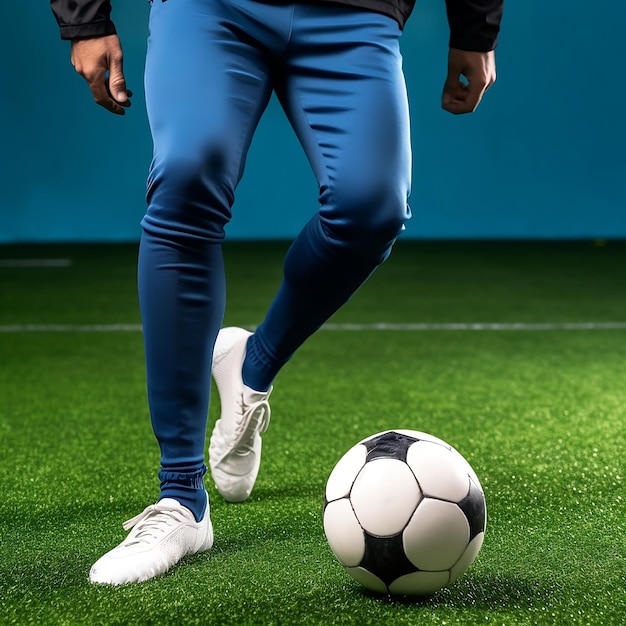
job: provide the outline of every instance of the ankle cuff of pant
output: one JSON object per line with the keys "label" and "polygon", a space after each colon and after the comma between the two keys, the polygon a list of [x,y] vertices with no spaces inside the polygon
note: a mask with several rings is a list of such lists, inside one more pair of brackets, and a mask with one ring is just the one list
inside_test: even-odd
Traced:
{"label": "ankle cuff of pant", "polygon": [[271,360],[268,356],[268,352],[265,348],[265,341],[259,337],[257,330],[248,340],[246,348],[246,353],[242,369],[242,379],[245,385],[256,391],[263,392],[268,391],[272,384],[277,374],[284,365],[291,357],[291,355],[284,359],[275,359]]}
{"label": "ankle cuff of pant", "polygon": [[158,476],[162,486],[166,483],[172,483],[196,489],[200,489],[204,488],[204,483],[203,478],[207,471],[207,467],[203,466],[201,469],[190,472],[178,471],[161,469],[158,474]]}

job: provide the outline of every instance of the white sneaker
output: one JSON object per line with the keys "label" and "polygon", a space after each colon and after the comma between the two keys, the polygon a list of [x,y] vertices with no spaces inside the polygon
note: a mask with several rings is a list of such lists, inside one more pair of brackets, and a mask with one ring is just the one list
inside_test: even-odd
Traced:
{"label": "white sneaker", "polygon": [[166,498],[148,507],[140,514],[124,523],[124,530],[133,529],[123,542],[100,558],[92,567],[90,573],[90,582],[95,583],[115,585],[141,582],[152,578],[165,572],[171,568],[183,557],[210,549],[213,544],[213,533],[207,495],[207,509],[202,521],[197,523],[192,512],[174,499]]}
{"label": "white sneaker", "polygon": [[265,392],[258,392],[244,385],[242,378],[242,368],[246,350],[247,339],[252,333],[240,328],[231,327],[220,329],[214,349],[212,371],[220,398],[221,406],[221,415],[216,423],[210,440],[209,453],[209,462],[214,482],[219,492],[228,502],[240,502],[248,498],[256,480],[260,465],[262,441],[261,434],[267,430],[270,418],[270,409],[268,400],[272,388]]}

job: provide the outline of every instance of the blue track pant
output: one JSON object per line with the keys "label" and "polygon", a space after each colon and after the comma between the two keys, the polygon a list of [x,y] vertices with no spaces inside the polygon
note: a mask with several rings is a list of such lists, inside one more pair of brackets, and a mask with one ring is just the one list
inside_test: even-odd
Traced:
{"label": "blue track pant", "polygon": [[[153,0],[145,77],[147,108],[155,148],[148,181],[148,209],[142,224],[138,277],[146,353],[148,393],[154,431],[161,448],[161,496],[177,497],[199,516],[197,492],[202,486],[212,350],[225,307],[225,286],[220,246],[253,134],[273,91],[277,96],[307,156],[319,184],[319,208],[294,241],[285,259],[284,279],[266,317],[249,343],[243,381],[254,389],[265,390],[292,353],[354,293],[387,255],[410,213],[407,206],[411,164],[408,110],[399,46],[400,29],[394,20],[378,14],[332,4],[295,3],[279,0]],[[263,211],[272,198],[264,198],[248,210]],[[290,172],[273,171],[277,183]]]}

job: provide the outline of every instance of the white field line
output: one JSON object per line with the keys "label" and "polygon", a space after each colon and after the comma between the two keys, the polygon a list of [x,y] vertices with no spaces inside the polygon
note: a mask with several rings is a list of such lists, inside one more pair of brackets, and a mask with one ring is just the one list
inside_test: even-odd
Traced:
{"label": "white field line", "polygon": [[139,324],[100,324],[78,325],[52,324],[13,324],[9,325],[0,325],[0,333],[35,333],[39,332],[78,333],[97,333],[126,332],[141,332],[143,327]]}
{"label": "white field line", "polygon": [[326,324],[322,329],[327,330],[356,331],[369,330],[392,331],[527,331],[574,330],[595,330],[626,329],[626,322],[577,322],[533,323],[512,322],[508,323],[404,323],[344,324]]}
{"label": "white field line", "polygon": [[47,258],[34,258],[30,259],[0,259],[0,268],[64,268],[72,266],[72,259],[62,258],[57,259]]}
{"label": "white field line", "polygon": [[[408,323],[338,324],[330,323],[322,326],[321,330],[328,331],[392,331],[415,332],[444,331],[564,331],[581,330],[585,331],[612,330],[626,330],[626,322],[591,322],[519,323]],[[39,332],[82,333],[141,332],[143,327],[139,324],[97,324],[77,325],[55,324],[20,324],[0,325],[0,333],[34,333]],[[257,327],[249,325],[246,329],[253,330]]]}

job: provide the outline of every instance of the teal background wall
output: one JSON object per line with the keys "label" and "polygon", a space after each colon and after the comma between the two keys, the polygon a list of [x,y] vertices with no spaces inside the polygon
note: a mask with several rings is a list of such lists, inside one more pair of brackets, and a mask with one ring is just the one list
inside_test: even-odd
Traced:
{"label": "teal background wall", "polygon": [[[414,217],[403,237],[412,238],[626,238],[626,83],[623,79],[621,42],[626,28],[626,5],[615,0],[508,1],[498,52],[498,81],[475,114],[456,118],[439,110],[439,97],[445,73],[448,36],[444,0],[419,0],[402,40],[413,119],[414,185],[411,201]],[[117,118],[94,104],[85,84],[69,64],[69,44],[59,40],[57,27],[46,0],[24,0],[12,3],[0,45],[0,242],[51,241],[136,241],[144,208],[144,185],[151,147],[143,102],[142,77],[148,5],[144,0],[114,0],[114,17],[124,46],[128,85],[135,93],[133,108],[125,118]],[[316,208],[316,185],[304,157],[277,103],[272,101],[254,140],[228,232],[231,239],[292,238]]]}

